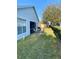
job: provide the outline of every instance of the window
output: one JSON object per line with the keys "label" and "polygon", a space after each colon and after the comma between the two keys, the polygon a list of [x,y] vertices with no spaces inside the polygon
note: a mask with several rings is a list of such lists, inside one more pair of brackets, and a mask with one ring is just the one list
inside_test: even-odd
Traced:
{"label": "window", "polygon": [[17,19],[17,33],[18,35],[26,32],[26,21],[22,19]]}
{"label": "window", "polygon": [[26,31],[26,26],[23,26],[23,33],[27,32]]}
{"label": "window", "polygon": [[20,26],[18,26],[17,29],[18,34],[22,34],[22,27]]}

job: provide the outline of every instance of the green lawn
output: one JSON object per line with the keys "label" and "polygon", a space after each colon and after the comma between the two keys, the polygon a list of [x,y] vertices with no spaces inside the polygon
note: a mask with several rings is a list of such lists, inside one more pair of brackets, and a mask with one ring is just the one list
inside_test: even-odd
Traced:
{"label": "green lawn", "polygon": [[61,30],[61,27],[59,26],[54,26],[54,28],[58,28],[56,29]]}
{"label": "green lawn", "polygon": [[56,36],[53,30],[49,27],[45,28],[44,27],[44,32],[46,35],[50,35],[54,37],[55,39],[56,37]]}
{"label": "green lawn", "polygon": [[58,41],[58,39],[52,37],[52,36],[44,34],[45,33],[41,34],[35,33],[36,34],[32,34],[32,35],[27,37],[24,39],[17,41],[17,59],[61,59],[60,50],[60,45],[57,45],[61,42]]}

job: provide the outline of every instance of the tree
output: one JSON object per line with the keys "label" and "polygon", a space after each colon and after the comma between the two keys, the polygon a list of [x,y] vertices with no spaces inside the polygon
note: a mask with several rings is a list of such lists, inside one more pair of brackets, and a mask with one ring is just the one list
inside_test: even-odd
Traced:
{"label": "tree", "polygon": [[61,12],[60,7],[58,7],[54,5],[53,6],[51,5],[47,7],[43,14],[43,21],[48,22],[46,21],[50,21],[55,25],[61,22]]}

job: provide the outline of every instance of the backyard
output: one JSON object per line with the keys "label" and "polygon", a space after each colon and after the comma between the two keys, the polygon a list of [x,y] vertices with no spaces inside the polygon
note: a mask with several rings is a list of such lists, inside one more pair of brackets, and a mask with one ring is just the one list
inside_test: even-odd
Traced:
{"label": "backyard", "polygon": [[[17,58],[20,59],[61,59],[61,52],[60,49],[61,51],[60,47],[61,49],[60,45],[61,45],[59,40],[57,39],[59,38],[56,38],[54,33],[53,32],[50,28],[46,28],[44,32],[45,33],[36,33],[32,34],[29,36],[17,41],[17,56],[18,54]],[[48,31],[49,31],[49,32],[48,33]]]}
{"label": "backyard", "polygon": [[[17,59],[61,59],[61,8],[60,4],[56,5],[50,4],[49,2],[52,2],[52,0],[48,0],[48,3],[49,4],[46,4],[44,0],[43,1],[41,0],[39,4],[39,0],[38,2],[37,0],[32,2],[35,2],[35,5],[32,6],[34,7],[30,7],[28,6],[27,8],[23,8],[22,10],[22,7],[19,11],[21,12],[18,12],[18,15],[21,15],[17,17],[21,17],[22,15],[23,19],[19,19],[21,20],[25,19],[25,21],[21,21],[19,22],[18,20],[18,25],[19,27],[18,26],[18,30],[19,28],[18,33],[22,34],[26,34],[24,35],[18,35],[18,37],[22,37],[18,40],[17,41]],[[36,5],[36,1],[37,3],[37,5]],[[27,1],[30,1],[32,3],[30,0]],[[37,6],[38,6],[39,7],[35,7]]]}

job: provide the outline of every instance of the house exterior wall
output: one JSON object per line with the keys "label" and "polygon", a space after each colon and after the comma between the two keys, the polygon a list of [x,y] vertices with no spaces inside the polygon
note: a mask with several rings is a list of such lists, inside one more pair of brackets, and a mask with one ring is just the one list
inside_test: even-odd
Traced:
{"label": "house exterior wall", "polygon": [[[27,20],[25,26],[26,24],[26,32],[21,34],[17,35],[17,39],[19,39],[26,36],[30,35],[30,24]],[[18,27],[18,24],[17,25]]]}
{"label": "house exterior wall", "polygon": [[36,16],[35,12],[33,8],[24,8],[22,9],[18,9],[18,12],[17,17],[22,18],[26,20],[31,21],[38,22],[38,20]]}
{"label": "house exterior wall", "polygon": [[[36,24],[36,30],[38,26],[38,21],[37,17],[33,8],[24,8],[22,9],[17,9],[17,18],[22,18],[22,19],[26,20],[26,33],[24,33],[17,35],[17,39],[19,39],[26,36],[30,35],[30,21],[37,23]],[[17,20],[18,20],[19,19],[17,19]]]}

